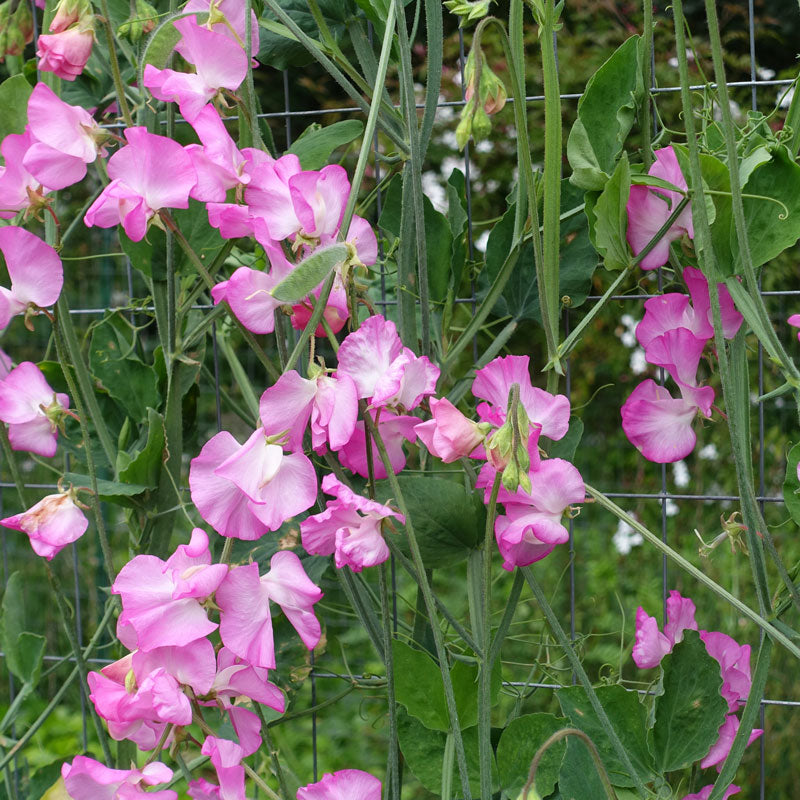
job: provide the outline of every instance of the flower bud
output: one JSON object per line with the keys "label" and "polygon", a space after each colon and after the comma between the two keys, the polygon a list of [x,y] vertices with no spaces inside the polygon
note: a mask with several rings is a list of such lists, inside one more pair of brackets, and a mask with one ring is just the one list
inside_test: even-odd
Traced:
{"label": "flower bud", "polygon": [[137,42],[145,35],[151,32],[155,27],[158,16],[157,10],[149,3],[144,0],[136,0],[135,5],[135,9],[125,22],[118,29],[118,35],[128,39],[133,42]]}
{"label": "flower bud", "polygon": [[488,14],[492,0],[445,0],[444,5],[451,13],[462,18],[461,24],[473,22],[483,18]]}
{"label": "flower bud", "polygon": [[[59,33],[76,24],[80,23],[85,27],[88,18],[93,20],[94,14],[89,0],[60,0],[56,8],[56,12],[48,30],[52,34]],[[93,21],[89,28],[93,30]]]}
{"label": "flower bud", "polygon": [[17,55],[21,55],[25,44],[32,42],[34,28],[33,19],[29,4],[24,0],[20,0],[19,4],[11,17],[9,25],[9,36],[11,33],[12,29],[16,28],[18,37],[23,42],[18,53],[12,53],[7,50],[8,54]]}

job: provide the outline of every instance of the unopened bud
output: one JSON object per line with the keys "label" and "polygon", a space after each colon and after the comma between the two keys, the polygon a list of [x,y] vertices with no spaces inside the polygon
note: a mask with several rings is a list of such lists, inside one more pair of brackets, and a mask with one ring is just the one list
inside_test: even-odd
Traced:
{"label": "unopened bud", "polygon": [[157,10],[149,3],[144,0],[136,0],[135,9],[131,15],[118,29],[118,35],[126,38],[133,42],[137,42],[145,35],[149,33],[155,28],[158,15]]}
{"label": "unopened bud", "polygon": [[32,41],[34,28],[33,19],[29,4],[24,0],[20,0],[19,4],[11,17],[9,24],[9,35],[13,27],[17,29],[22,40],[23,44],[20,54],[24,48],[24,45]]}
{"label": "unopened bud", "polygon": [[492,0],[445,0],[444,5],[451,13],[462,18],[462,24],[474,22],[485,17],[488,13]]}

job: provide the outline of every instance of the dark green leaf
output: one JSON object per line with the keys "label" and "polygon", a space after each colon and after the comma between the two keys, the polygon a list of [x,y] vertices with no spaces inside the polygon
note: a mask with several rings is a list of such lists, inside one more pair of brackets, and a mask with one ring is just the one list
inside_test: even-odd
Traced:
{"label": "dark green leaf", "polygon": [[287,303],[294,303],[310,294],[334,269],[338,265],[343,264],[348,256],[348,247],[343,244],[333,244],[319,248],[299,263],[285,279],[275,286],[271,293],[275,299]]}
{"label": "dark green leaf", "polygon": [[460,284],[467,253],[466,238],[468,216],[466,208],[466,184],[464,175],[460,170],[454,169],[448,179],[446,189],[448,201],[448,210],[447,215],[450,228],[453,237],[452,252],[452,263],[453,287],[456,292]]}
{"label": "dark green leaf", "polygon": [[164,452],[165,437],[163,416],[152,409],[148,409],[148,421],[145,442],[139,442],[129,451],[119,451],[117,464],[120,481],[126,484],[137,484],[146,486],[152,489],[156,488],[158,484]]}
{"label": "dark green leaf", "polygon": [[90,367],[93,374],[124,411],[135,420],[146,419],[149,408],[158,408],[161,399],[157,387],[157,377],[153,367],[146,365],[135,355],[131,328],[118,312],[107,313],[102,322],[94,329],[90,347]]}
{"label": "dark green leaf", "polygon": [[[502,787],[509,797],[516,798],[527,781],[532,760],[540,747],[552,734],[567,726],[566,720],[544,713],[534,713],[515,718],[506,727],[501,735],[497,749],[497,763]],[[535,782],[536,790],[542,798],[550,794],[557,783],[562,760],[567,746],[564,740],[551,745],[538,765]]]}
{"label": "dark green leaf", "polygon": [[316,123],[310,126],[303,133],[292,145],[287,152],[297,155],[304,170],[319,170],[329,163],[331,154],[338,148],[360,137],[363,133],[364,125],[360,120],[344,120],[323,127]]}
{"label": "dark green leaf", "polygon": [[[25,796],[28,800],[41,800],[54,784],[61,779],[61,767],[63,763],[62,758],[39,768],[31,777],[28,784]],[[61,797],[68,797],[65,792]]]}
{"label": "dark green leaf", "polygon": [[[98,492],[101,500],[113,502],[120,502],[126,498],[135,497],[151,488],[146,485],[100,479],[97,479]],[[63,479],[77,488],[91,488],[91,480],[89,476],[76,473],[66,472]]]}
{"label": "dark green leaf", "polygon": [[25,631],[18,636],[14,657],[8,659],[9,667],[19,679],[33,687],[38,683],[41,673],[46,641],[44,636]]}
{"label": "dark green leaf", "polygon": [[550,445],[549,452],[550,457],[555,457],[564,459],[568,461],[572,460],[583,435],[584,427],[583,423],[581,419],[573,416],[570,421],[568,431],[562,439],[554,442]]}
{"label": "dark green leaf", "polygon": [[585,742],[573,735],[568,737],[566,752],[562,762],[558,783],[561,800],[601,800],[608,796],[602,783],[595,763]]}
{"label": "dark green leaf", "polygon": [[626,269],[630,262],[631,256],[626,237],[628,220],[626,207],[630,193],[630,171],[627,155],[623,153],[612,176],[592,205],[588,201],[586,212],[589,217],[595,247],[603,258],[605,267],[610,270]]}
{"label": "dark green leaf", "polygon": [[21,573],[14,571],[7,581],[0,612],[0,641],[8,668],[16,677],[33,688],[39,680],[46,641],[43,636],[26,631],[26,606],[24,594],[24,583]]}
{"label": "dark green leaf", "polygon": [[[265,9],[260,24],[260,49],[256,59],[261,63],[282,70],[292,66],[303,66],[313,61],[313,56],[284,28],[286,36],[277,31],[284,26],[272,24],[278,22],[277,18],[269,9]],[[347,23],[359,10],[354,0],[318,0],[318,4],[323,17],[335,40],[341,45],[345,43]],[[318,28],[305,0],[281,0],[280,6],[309,37],[319,40],[320,36]]]}
{"label": "dark green leaf", "polygon": [[720,694],[722,683],[719,663],[709,655],[697,632],[685,631],[684,638],[661,663],[663,693],[656,698],[653,746],[658,770],[663,773],[683,768],[703,758],[717,739],[719,730],[728,711],[727,701]]}
{"label": "dark green leaf", "polygon": [[787,465],[783,488],[783,495],[786,507],[795,523],[800,526],[800,480],[798,482],[797,467],[800,462],[800,444],[795,444],[789,451],[787,457]]}
{"label": "dark green leaf", "polygon": [[[645,708],[639,701],[637,693],[628,691],[618,685],[600,687],[595,690],[599,700],[641,780],[646,783],[654,777],[653,758],[647,745],[646,718]],[[623,766],[604,728],[594,710],[583,687],[575,686],[558,689],[556,693],[563,712],[569,719],[572,725],[586,733],[596,746],[613,784],[623,786],[632,786],[636,783]]]}
{"label": "dark green leaf", "polygon": [[[486,512],[479,493],[468,491],[459,483],[435,476],[401,475],[398,478],[418,540],[423,560],[428,569],[443,566],[449,567],[468,557],[470,550],[476,547],[483,537]],[[377,481],[376,494],[381,503],[391,499],[391,490],[387,481]],[[395,523],[400,533],[394,539],[403,553],[409,553],[407,539],[399,523]]]}
{"label": "dark green leaf", "polygon": [[640,37],[632,36],[618,48],[610,58],[600,67],[587,84],[578,106],[578,117],[570,133],[567,146],[567,156],[573,171],[571,180],[575,185],[587,190],[602,190],[614,169],[617,158],[634,121],[635,113],[644,91],[642,79]]}
{"label": "dark green leaf", "polygon": [[[444,732],[429,729],[401,708],[398,711],[398,730],[401,749],[406,762],[411,770],[425,788],[437,795],[441,792],[442,773],[444,768],[445,745],[447,736]],[[462,732],[470,785],[474,797],[479,797],[480,785],[477,726]],[[496,768],[493,758],[492,763],[492,782],[494,792],[499,789]],[[458,771],[454,758],[452,767],[454,788],[459,786]]]}
{"label": "dark green leaf", "polygon": [[28,100],[32,91],[32,87],[22,74],[17,74],[0,83],[0,122],[0,142],[9,134],[22,134],[27,124],[27,108]]}

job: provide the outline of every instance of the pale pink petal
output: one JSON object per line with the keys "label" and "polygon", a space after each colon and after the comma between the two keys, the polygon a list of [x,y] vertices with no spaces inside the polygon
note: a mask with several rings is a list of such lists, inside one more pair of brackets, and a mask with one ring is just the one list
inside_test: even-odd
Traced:
{"label": "pale pink petal", "polygon": [[633,660],[640,669],[646,669],[655,667],[660,663],[664,656],[671,652],[672,644],[666,635],[660,632],[655,618],[648,615],[641,606],[637,609],[635,642],[632,654]]}
{"label": "pale pink petal", "polygon": [[28,101],[28,125],[31,132],[37,140],[63,153],[77,158],[87,164],[94,162],[97,156],[97,147],[94,135],[100,133],[101,129],[88,112],[80,106],[69,104],[60,99],[46,83],[40,81],[34,87]]}
{"label": "pale pink petal", "polygon": [[199,25],[194,17],[185,17],[174,21],[174,26],[181,34],[181,53],[185,59],[196,67],[197,73],[208,86],[236,91],[244,80],[247,72],[247,59],[243,47],[229,37]]}
{"label": "pale pink petal", "polygon": [[[684,267],[683,276],[688,288],[696,314],[705,320],[710,330],[709,337],[713,336],[713,316],[710,306],[709,288],[707,279],[699,269],[692,267]],[[723,282],[717,284],[723,334],[725,338],[732,339],[738,331],[743,321],[743,317],[736,309],[732,298],[728,289]]]}
{"label": "pale pink petal", "polygon": [[246,267],[240,267],[233,274],[227,283],[226,298],[234,314],[245,327],[254,333],[271,333],[274,329],[274,312],[281,306],[281,302],[274,299],[270,292],[280,281],[280,277]]}
{"label": "pale pink petal", "polygon": [[303,437],[314,407],[317,390],[317,382],[303,378],[293,370],[282,375],[274,385],[265,390],[260,399],[259,412],[264,431],[272,437],[287,433],[287,447],[294,451],[303,448]]}
{"label": "pale pink petal", "polygon": [[379,315],[368,317],[357,331],[349,334],[342,343],[337,354],[339,364],[337,373],[347,374],[355,382],[360,398],[371,397],[379,381],[388,371],[393,361],[403,353],[403,346],[397,332],[395,324]]}
{"label": "pale pink petal", "polygon": [[331,450],[336,451],[345,445],[353,435],[358,415],[358,394],[354,381],[344,373],[335,377],[323,375],[317,378],[317,391],[311,417],[312,445],[315,451],[321,452],[326,443]]}
{"label": "pale pink petal", "polygon": [[469,456],[484,439],[485,435],[481,432],[476,423],[470,420],[445,398],[431,398],[430,407],[433,419],[429,421],[416,424],[415,431],[430,452],[447,463],[451,463],[463,457]]}
{"label": "pale pink petal", "polygon": [[[379,432],[387,451],[392,469],[397,475],[404,468],[406,461],[406,455],[402,446],[404,441],[414,442],[417,436],[415,429],[417,417],[396,415],[387,409],[382,409],[378,426]],[[357,421],[351,439],[337,452],[340,462],[348,469],[364,477],[369,476],[366,448],[366,439],[363,421]],[[372,456],[375,478],[382,479],[388,476],[376,444],[372,441]],[[375,410],[368,412],[375,417]]]}
{"label": "pale pink petal", "polygon": [[80,26],[75,26],[57,33],[39,35],[37,42],[38,48],[36,54],[38,60],[38,70],[53,72],[56,76],[68,81],[74,81],[82,72],[91,54],[94,39],[93,32],[80,30]]}
{"label": "pale pink petal", "polygon": [[696,607],[691,599],[682,597],[678,591],[672,589],[666,602],[667,612],[667,621],[664,627],[664,634],[673,645],[682,641],[684,630],[699,630],[695,617]]}
{"label": "pale pink petal", "polygon": [[160,70],[147,63],[143,75],[143,83],[155,98],[167,102],[177,102],[181,114],[188,122],[193,123],[207,103],[215,97],[219,87],[208,84],[200,74],[182,72],[169,69]]}
{"label": "pale pink petal", "polygon": [[61,260],[55,250],[34,234],[22,228],[11,226],[0,228],[0,245],[11,281],[11,294],[14,300],[24,308],[30,303],[46,308],[55,304],[59,297],[63,286],[63,269]]}
{"label": "pale pink petal", "polygon": [[[700,762],[701,768],[719,765],[717,771],[721,770],[721,764],[727,758],[740,725],[739,719],[733,714],[728,714],[719,729],[717,741],[713,744],[708,753]],[[753,729],[748,740],[748,746],[764,733],[762,729]]]}
{"label": "pale pink petal", "polygon": [[708,323],[703,316],[698,316],[691,304],[687,295],[675,293],[669,293],[649,298],[645,303],[645,316],[636,327],[636,336],[639,343],[645,349],[651,341],[672,329],[683,328],[687,329],[700,339],[707,339],[713,337],[713,328]]}
{"label": "pale pink petal", "polygon": [[[216,675],[216,657],[212,643],[207,638],[200,638],[182,647],[160,647],[147,651],[137,650],[130,658],[130,667],[139,681],[155,670],[162,668],[181,684],[190,686],[197,695],[204,695],[210,691]],[[104,668],[103,673],[110,676],[108,670]]]}
{"label": "pale pink petal", "polygon": [[345,169],[338,165],[328,165],[319,172],[307,171],[301,172],[291,177],[288,182],[291,198],[296,215],[302,226],[305,235],[311,237],[331,236],[337,231],[341,223],[350,188],[350,183]]}
{"label": "pale pink petal", "polygon": [[220,788],[220,797],[226,800],[246,800],[245,793],[245,772],[241,762],[245,755],[243,749],[234,742],[208,735],[201,749],[201,754],[209,756],[216,770]]}
{"label": "pale pink petal", "polygon": [[239,449],[215,469],[215,474],[230,481],[236,486],[251,500],[262,503],[262,488],[278,474],[283,457],[283,450],[279,445],[269,444],[262,428],[258,428]]}
{"label": "pale pink petal", "polygon": [[23,160],[23,167],[34,176],[37,181],[53,190],[59,190],[73,185],[81,181],[85,176],[87,172],[86,162],[82,159],[62,152],[46,144],[36,141],[27,151]]}
{"label": "pale pink petal", "polygon": [[368,773],[355,769],[349,769],[327,774],[319,781],[300,788],[297,792],[297,800],[380,800],[382,788],[381,781]]}
{"label": "pale pink petal", "polygon": [[283,523],[314,505],[317,494],[317,479],[313,464],[302,452],[283,454],[279,470],[271,480],[260,488],[259,501],[251,501],[249,505],[250,511],[255,515],[271,530],[278,530]]}

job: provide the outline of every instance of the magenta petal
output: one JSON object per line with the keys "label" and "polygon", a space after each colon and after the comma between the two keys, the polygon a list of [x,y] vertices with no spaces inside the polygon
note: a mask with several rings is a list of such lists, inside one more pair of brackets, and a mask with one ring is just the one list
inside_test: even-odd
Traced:
{"label": "magenta petal", "polygon": [[297,800],[380,800],[382,788],[381,781],[368,773],[354,769],[347,769],[324,775],[321,780],[298,789],[297,794]]}
{"label": "magenta petal", "polygon": [[226,800],[246,800],[245,793],[245,771],[241,763],[245,754],[241,746],[233,742],[208,735],[201,749],[201,753],[208,756],[216,770],[220,788],[220,797]]}
{"label": "magenta petal", "polygon": [[259,411],[264,430],[269,437],[287,433],[287,446],[294,451],[302,448],[304,434],[310,418],[317,391],[317,381],[305,379],[293,370],[282,375],[274,385],[265,390],[260,399]]}
{"label": "magenta petal", "polygon": [[11,294],[15,302],[25,307],[29,303],[46,308],[54,305],[60,296],[63,284],[63,268],[61,260],[55,250],[35,235],[22,228],[11,226],[0,228],[0,245],[12,283]]}
{"label": "magenta petal", "polygon": [[60,99],[46,83],[40,82],[35,85],[28,101],[28,124],[31,134],[39,141],[60,152],[78,159],[86,164],[91,163],[96,159],[97,151],[94,134],[100,132],[100,127],[86,110],[80,106],[69,104]]}
{"label": "magenta petal", "polygon": [[379,315],[368,317],[357,331],[349,334],[342,343],[338,352],[338,373],[346,374],[355,382],[360,398],[371,397],[379,381],[388,371],[393,362],[403,351],[403,346],[397,333],[395,324]]}
{"label": "magenta petal", "polygon": [[655,618],[647,615],[643,608],[638,607],[636,617],[636,627],[635,642],[632,654],[633,660],[640,669],[646,669],[655,667],[660,663],[664,656],[671,652],[672,645],[667,636],[660,632]]}
{"label": "magenta petal", "polygon": [[684,630],[699,630],[695,617],[696,608],[694,603],[691,599],[682,597],[678,591],[672,589],[667,600],[667,622],[664,627],[664,635],[674,644],[682,641]]}
{"label": "magenta petal", "polygon": [[281,281],[280,277],[246,267],[240,267],[233,274],[227,283],[226,298],[234,314],[245,327],[254,333],[271,333],[274,329],[274,311],[280,307],[281,303],[273,298],[270,292]]}
{"label": "magenta petal", "polygon": [[85,177],[87,170],[86,162],[80,158],[64,153],[42,142],[36,142],[28,150],[23,161],[24,168],[28,171],[42,184],[54,190],[59,190],[78,183]]}
{"label": "magenta petal", "polygon": [[[691,295],[696,314],[706,322],[709,330],[709,339],[713,334],[713,316],[710,306],[710,300],[708,282],[706,278],[700,270],[693,267],[684,267],[683,276]],[[743,321],[742,315],[736,310],[733,300],[727,287],[724,283],[717,283],[723,334],[725,338],[732,339],[738,331]]]}
{"label": "magenta petal", "polygon": [[244,80],[247,72],[247,59],[243,47],[229,37],[198,24],[195,17],[185,17],[174,21],[174,26],[181,34],[181,55],[196,67],[197,73],[208,86],[236,91]]}

